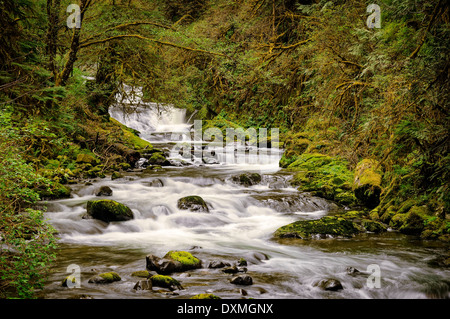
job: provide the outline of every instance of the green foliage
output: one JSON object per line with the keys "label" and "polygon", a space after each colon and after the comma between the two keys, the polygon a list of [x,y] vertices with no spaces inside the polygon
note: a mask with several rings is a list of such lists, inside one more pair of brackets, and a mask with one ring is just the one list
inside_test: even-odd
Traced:
{"label": "green foliage", "polygon": [[42,211],[31,208],[40,198],[35,189],[39,187],[46,189],[50,189],[52,185],[51,181],[37,173],[31,164],[27,163],[20,154],[24,151],[19,147],[21,135],[16,127],[12,125],[11,113],[1,112],[0,117],[1,126],[0,131],[0,232],[2,238],[1,245],[2,253],[0,257],[0,279],[2,286],[10,289],[0,291],[0,298],[10,297],[31,298],[36,290],[42,288],[45,281],[45,275],[47,267],[55,259],[54,250],[57,246],[53,228],[45,222]]}

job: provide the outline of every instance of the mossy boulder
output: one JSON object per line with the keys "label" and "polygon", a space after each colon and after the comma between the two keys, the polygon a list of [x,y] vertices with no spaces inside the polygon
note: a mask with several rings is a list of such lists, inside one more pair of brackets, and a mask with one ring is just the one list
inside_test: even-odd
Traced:
{"label": "mossy boulder", "polygon": [[164,288],[167,288],[171,290],[179,289],[183,289],[179,281],[169,276],[163,275],[153,275],[150,279],[153,287],[154,286],[160,287]]}
{"label": "mossy boulder", "polygon": [[131,276],[145,278],[149,278],[150,276],[150,272],[147,270],[140,270],[138,271],[134,271],[131,275]]}
{"label": "mossy boulder", "polygon": [[187,196],[179,199],[177,203],[177,207],[182,210],[187,210],[199,212],[209,212],[209,210],[207,204],[202,197],[194,195],[195,196]]}
{"label": "mossy boulder", "polygon": [[188,270],[194,269],[201,268],[202,264],[200,260],[188,252],[182,251],[169,251],[163,258],[153,255],[146,255],[146,269],[151,271],[155,271],[159,274],[163,274],[164,275],[176,272],[182,272]]}
{"label": "mossy boulder", "polygon": [[171,164],[169,160],[165,157],[163,153],[159,152],[156,152],[152,154],[150,158],[148,158],[148,165],[149,165],[170,166]]}
{"label": "mossy boulder", "polygon": [[380,233],[386,231],[387,229],[386,225],[383,224],[377,221],[369,219],[363,219],[362,221],[362,225],[366,231],[374,233]]}
{"label": "mossy boulder", "polygon": [[316,237],[323,238],[330,236],[345,237],[351,237],[360,232],[360,229],[354,224],[352,220],[336,216],[326,216],[316,220],[300,220],[278,228],[274,234],[275,237],[282,238],[293,238],[308,239]]}
{"label": "mossy boulder", "polygon": [[190,298],[191,299],[221,299],[221,298],[211,293],[204,293],[202,294],[198,294]]}
{"label": "mossy boulder", "polygon": [[355,175],[353,183],[353,190],[356,197],[362,204],[370,208],[374,208],[380,203],[381,185],[382,177],[381,172],[379,168],[379,162],[375,160],[369,159],[365,159],[358,163],[355,169]]}
{"label": "mossy boulder", "polygon": [[101,220],[105,222],[121,221],[125,221],[129,220],[133,218],[133,213],[130,208],[122,204],[112,200],[108,200],[95,200],[87,202],[87,214],[93,218]]}
{"label": "mossy boulder", "polygon": [[192,255],[191,253],[184,251],[170,251],[163,257],[165,258],[173,260],[179,262],[181,265],[182,269],[181,271],[200,268],[202,267],[202,264],[200,260]]}
{"label": "mossy boulder", "polygon": [[236,183],[238,183],[244,186],[252,186],[260,183],[262,179],[261,175],[257,173],[245,173],[235,176],[232,177],[232,181]]}
{"label": "mossy boulder", "polygon": [[356,198],[352,192],[352,184],[354,177],[353,173],[348,168],[348,162],[342,159],[318,153],[304,153],[298,157],[296,161],[290,164],[287,169],[296,173],[291,181],[292,186],[297,186],[300,191],[310,192],[312,195],[335,201],[342,205],[351,206],[356,202]]}
{"label": "mossy boulder", "polygon": [[106,284],[121,280],[121,277],[115,272],[105,272],[107,273],[102,273],[95,276],[89,279],[88,283],[105,284]]}

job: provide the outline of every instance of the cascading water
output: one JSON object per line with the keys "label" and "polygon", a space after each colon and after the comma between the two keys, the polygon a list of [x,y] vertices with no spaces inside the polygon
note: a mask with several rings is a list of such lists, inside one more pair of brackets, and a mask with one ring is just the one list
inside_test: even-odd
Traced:
{"label": "cascading water", "polygon": [[[97,298],[188,298],[199,293],[211,292],[223,298],[239,298],[243,295],[255,298],[449,298],[449,270],[430,266],[431,260],[443,249],[437,244],[423,242],[391,231],[382,235],[369,234],[355,239],[331,239],[306,241],[294,240],[274,241],[272,233],[279,227],[299,219],[317,219],[331,212],[335,205],[324,200],[301,194],[287,183],[290,175],[278,168],[278,156],[269,156],[260,161],[251,161],[237,165],[220,159],[213,164],[165,167],[164,171],[149,171],[136,170],[127,174],[125,178],[113,180],[106,179],[94,181],[91,185],[73,185],[73,198],[49,202],[46,216],[59,232],[61,244],[58,261],[44,291],[46,298],[65,298],[82,293]],[[142,103],[132,114],[124,115],[119,106],[110,109],[110,115],[124,124],[141,132],[141,137],[148,140],[158,147],[171,149],[179,140],[174,136],[184,136],[184,141],[192,141],[192,124],[187,124],[185,111],[167,105],[163,107],[154,103]],[[133,290],[137,278],[130,273],[145,268],[145,255],[150,254],[162,256],[170,250],[187,250],[202,260],[204,268],[172,276],[180,281],[185,289],[172,294]],[[101,185],[108,185],[113,191],[111,198],[132,208],[134,217],[131,221],[106,223],[92,219],[83,219],[87,200],[100,199],[93,194]],[[218,269],[207,268],[208,261],[219,260],[232,263],[243,257],[248,261],[247,273],[253,277],[253,285],[245,287],[245,292],[229,282],[229,276]],[[209,212],[191,212],[177,208],[178,198],[198,194],[208,203]],[[96,271],[113,270],[121,275],[122,281],[108,285],[96,285],[87,282]],[[66,269],[73,263],[81,268],[81,289],[61,288],[61,281],[71,273]],[[248,187],[233,182],[230,177],[247,171],[260,172],[263,176],[261,183]],[[337,292],[323,290],[313,284],[319,280],[332,277],[340,280],[344,288]],[[368,285],[371,264],[378,266],[381,272],[379,288]],[[360,275],[351,276],[346,272],[347,267],[355,267],[361,271]]]}

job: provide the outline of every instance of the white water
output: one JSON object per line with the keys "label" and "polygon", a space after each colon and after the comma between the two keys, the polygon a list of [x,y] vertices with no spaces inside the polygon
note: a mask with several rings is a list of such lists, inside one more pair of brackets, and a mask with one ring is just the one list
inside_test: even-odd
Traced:
{"label": "white water", "polygon": [[[369,235],[354,239],[338,239],[280,242],[272,240],[272,234],[279,227],[302,218],[321,218],[332,205],[325,201],[304,196],[285,182],[289,176],[279,170],[276,158],[268,157],[265,161],[231,164],[225,162],[209,165],[166,168],[163,172],[146,173],[136,172],[127,174],[126,178],[111,181],[107,179],[96,181],[91,186],[77,185],[73,198],[51,202],[47,216],[60,233],[61,243],[65,245],[57,273],[48,288],[50,297],[57,298],[71,293],[60,286],[61,279],[67,276],[65,268],[74,261],[84,269],[96,268],[99,264],[121,272],[123,279],[120,284],[99,288],[83,282],[84,292],[102,298],[141,298],[149,295],[137,295],[132,289],[136,280],[128,275],[145,267],[145,254],[154,254],[162,256],[169,250],[189,250],[204,261],[204,267],[211,260],[217,259],[233,262],[242,257],[248,259],[248,273],[254,278],[254,284],[245,288],[253,298],[405,298],[450,297],[448,283],[449,271],[428,266],[427,262],[441,249],[415,241],[411,243],[408,237],[392,233],[377,236]],[[118,108],[111,110],[111,116],[140,132],[157,147],[170,147],[171,137],[156,138],[154,132],[190,130],[183,111],[169,106],[162,111],[155,111],[156,104],[147,104],[133,114],[124,118]],[[133,210],[134,220],[107,224],[95,220],[82,218],[86,211],[86,201],[97,198],[93,193],[100,185],[109,185],[113,191],[112,199],[125,204]],[[191,277],[180,279],[187,288],[178,296],[187,298],[197,293],[212,292],[224,298],[240,298],[239,292],[220,271],[204,269],[192,271]],[[199,195],[209,204],[209,213],[198,213],[177,209],[177,199],[192,195]],[[346,267],[351,266],[363,271],[373,263],[381,268],[381,288],[370,288],[367,283],[369,274],[354,277],[346,274]],[[264,175],[263,182],[250,188],[231,183],[230,176],[253,170]],[[312,284],[327,277],[338,278],[345,288],[338,292],[325,292]],[[161,178],[164,187],[151,187],[150,182],[156,178]],[[153,294],[150,298],[162,298]]]}

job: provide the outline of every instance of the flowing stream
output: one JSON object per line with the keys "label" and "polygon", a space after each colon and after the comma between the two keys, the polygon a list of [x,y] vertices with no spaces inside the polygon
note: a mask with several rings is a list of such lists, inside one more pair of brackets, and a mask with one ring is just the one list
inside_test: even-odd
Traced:
{"label": "flowing stream", "polygon": [[[303,194],[289,185],[290,174],[277,167],[281,152],[270,154],[262,151],[246,162],[231,163],[223,161],[217,148],[214,162],[204,163],[196,157],[188,160],[172,150],[177,143],[191,140],[193,116],[186,116],[185,110],[153,103],[142,103],[132,115],[124,115],[120,107],[111,108],[110,115],[128,126],[141,132],[141,137],[151,142],[155,148],[165,149],[174,161],[179,160],[183,165],[165,167],[161,170],[151,171],[136,169],[126,173],[124,178],[113,180],[107,178],[94,180],[89,184],[73,185],[73,198],[49,201],[46,216],[59,232],[60,246],[57,259],[43,293],[43,298],[75,298],[80,295],[87,295],[93,298],[189,298],[195,294],[210,292],[225,298],[450,298],[450,270],[436,265],[435,260],[449,247],[436,241],[424,241],[394,232],[379,234],[363,234],[351,239],[333,238],[307,241],[290,239],[276,240],[271,236],[278,227],[300,219],[317,219],[336,210],[336,204]],[[203,261],[203,268],[171,275],[181,282],[184,289],[173,292],[155,287],[150,291],[132,289],[139,278],[131,276],[131,272],[145,269],[145,255],[152,254],[162,257],[170,250],[186,250]],[[132,209],[134,216],[132,220],[107,224],[93,219],[83,219],[87,201],[100,198],[112,199],[127,205]],[[237,286],[229,282],[231,275],[207,267],[210,261],[219,260],[233,264],[241,258],[247,259],[247,274],[254,278],[251,286]],[[177,208],[177,199],[190,195],[199,195],[209,204],[209,213],[181,210]],[[232,182],[231,177],[245,172],[256,172],[263,176],[261,183],[248,187]],[[115,270],[123,280],[109,284],[95,284],[87,282],[95,273]],[[80,268],[81,288],[61,287],[62,280],[71,273],[70,264]],[[324,278],[336,278],[342,283],[343,289],[338,291],[325,291],[313,284]],[[96,197],[93,192],[103,185],[108,185],[113,191],[112,197]],[[349,275],[346,267],[353,267],[361,271],[356,275]]]}

